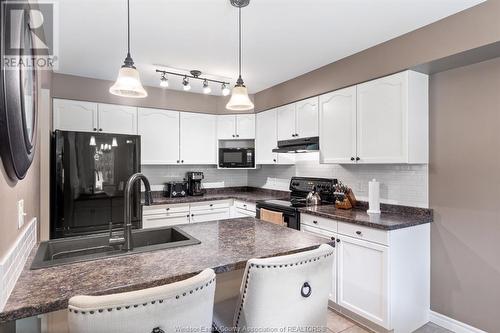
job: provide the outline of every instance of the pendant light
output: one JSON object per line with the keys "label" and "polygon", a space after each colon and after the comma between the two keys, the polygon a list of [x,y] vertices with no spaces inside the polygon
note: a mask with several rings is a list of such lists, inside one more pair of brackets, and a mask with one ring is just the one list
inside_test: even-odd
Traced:
{"label": "pendant light", "polygon": [[247,111],[253,109],[254,105],[248,96],[248,92],[241,75],[241,8],[246,6],[249,4],[249,0],[230,0],[232,5],[238,8],[239,14],[238,20],[239,26],[238,25],[239,33],[239,76],[235,86],[233,88],[231,97],[229,101],[226,106],[226,109],[234,111]]}
{"label": "pendant light", "polygon": [[144,98],[148,96],[146,91],[143,87],[141,82],[139,73],[136,68],[130,54],[130,15],[129,0],[127,0],[127,55],[122,66],[119,71],[117,80],[114,85],[110,87],[109,92],[112,94],[123,97],[140,98]]}

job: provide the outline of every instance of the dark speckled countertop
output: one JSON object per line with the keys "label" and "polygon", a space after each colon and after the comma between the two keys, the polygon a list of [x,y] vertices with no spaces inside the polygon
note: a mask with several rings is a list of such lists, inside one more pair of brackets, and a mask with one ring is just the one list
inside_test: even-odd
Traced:
{"label": "dark speckled countertop", "polygon": [[23,270],[0,316],[0,323],[37,315],[66,308],[69,298],[78,294],[100,295],[141,289],[165,284],[181,280],[192,276],[206,268],[212,268],[218,273],[244,268],[248,259],[276,256],[303,251],[315,248],[328,240],[252,218],[240,218],[177,226],[202,242],[201,244],[84,262],[36,270],[29,270],[35,249]]}
{"label": "dark speckled countertop", "polygon": [[338,209],[333,205],[312,206],[298,209],[301,213],[305,213],[317,216],[360,225],[385,230],[392,230],[404,228],[432,222],[433,220],[433,211],[430,209],[402,206],[381,204],[381,214],[369,214],[365,211],[368,209],[366,202],[360,202],[358,206],[353,209],[348,210]]}
{"label": "dark speckled countertop", "polygon": [[218,200],[231,199],[235,199],[247,202],[254,203],[260,200],[285,199],[289,199],[291,193],[284,191],[272,190],[248,187],[231,187],[227,188],[221,188],[207,189],[207,193],[202,196],[192,196],[169,198],[163,196],[163,192],[159,191],[153,192],[153,205],[166,204],[186,203]]}

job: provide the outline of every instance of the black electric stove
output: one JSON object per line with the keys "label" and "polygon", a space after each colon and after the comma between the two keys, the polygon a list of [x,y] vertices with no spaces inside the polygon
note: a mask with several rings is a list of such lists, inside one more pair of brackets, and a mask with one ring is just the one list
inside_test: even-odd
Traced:
{"label": "black electric stove", "polygon": [[264,209],[283,213],[284,221],[288,227],[295,229],[300,230],[300,215],[298,208],[306,206],[306,198],[309,192],[316,189],[322,199],[321,204],[330,204],[334,203],[334,187],[337,183],[337,179],[301,177],[292,177],[289,188],[290,190],[290,200],[267,200],[257,201],[256,207],[257,209],[256,216],[260,219],[260,209]]}

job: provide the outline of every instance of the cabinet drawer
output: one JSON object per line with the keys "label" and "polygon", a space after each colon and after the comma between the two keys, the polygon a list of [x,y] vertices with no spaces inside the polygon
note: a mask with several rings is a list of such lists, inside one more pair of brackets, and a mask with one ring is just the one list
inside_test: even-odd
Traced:
{"label": "cabinet drawer", "polygon": [[236,208],[253,212],[255,213],[256,211],[256,206],[255,204],[242,201],[235,201],[234,204]]}
{"label": "cabinet drawer", "polygon": [[312,226],[318,228],[324,229],[333,232],[337,232],[337,221],[307,214],[305,214],[301,213],[300,218],[301,216],[301,225]]}
{"label": "cabinet drawer", "polygon": [[185,204],[180,204],[182,205],[161,205],[143,206],[143,215],[149,215],[168,214],[166,215],[186,212],[185,213],[189,212],[189,205]]}
{"label": "cabinet drawer", "polygon": [[223,200],[225,201],[219,201],[205,202],[201,203],[191,204],[190,209],[192,212],[195,211],[211,211],[209,210],[228,208],[230,207],[230,203],[231,202]]}
{"label": "cabinet drawer", "polygon": [[237,206],[236,208],[236,212],[238,217],[243,216],[247,216],[254,217],[256,216],[256,212],[238,208]]}
{"label": "cabinet drawer", "polygon": [[202,211],[196,211],[191,213],[191,223],[195,223],[202,222],[219,220],[228,219],[230,218],[230,212],[229,208],[223,208],[221,209],[217,209]]}
{"label": "cabinet drawer", "polygon": [[301,231],[305,232],[306,233],[312,234],[316,236],[328,239],[333,241],[336,240],[336,236],[333,232],[318,228],[307,225],[301,225]]}
{"label": "cabinet drawer", "polygon": [[142,224],[144,229],[176,225],[189,223],[189,215],[186,211],[185,213],[166,214],[146,215],[143,216]]}
{"label": "cabinet drawer", "polygon": [[338,233],[358,239],[361,239],[381,244],[388,245],[389,241],[389,232],[382,230],[371,228],[349,223],[342,222],[338,222]]}

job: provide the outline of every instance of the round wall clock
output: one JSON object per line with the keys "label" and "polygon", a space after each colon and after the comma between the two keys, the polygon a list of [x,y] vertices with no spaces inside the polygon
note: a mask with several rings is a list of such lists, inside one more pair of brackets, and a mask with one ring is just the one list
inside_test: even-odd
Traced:
{"label": "round wall clock", "polygon": [[34,59],[35,55],[32,34],[30,30],[28,17],[17,25],[11,24],[7,25],[5,17],[6,13],[1,12],[1,28],[0,44],[2,60],[0,74],[0,152],[2,161],[7,174],[14,181],[24,178],[34,158],[37,133],[37,95],[38,87],[36,66],[28,66],[6,67],[4,60],[6,35],[10,35],[10,42],[18,46],[13,48],[19,50],[19,59],[23,58]]}

